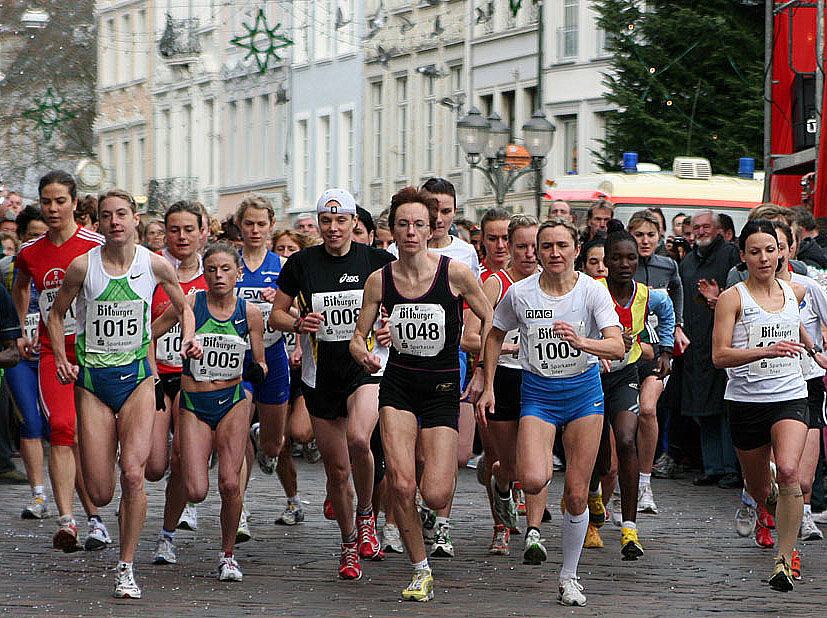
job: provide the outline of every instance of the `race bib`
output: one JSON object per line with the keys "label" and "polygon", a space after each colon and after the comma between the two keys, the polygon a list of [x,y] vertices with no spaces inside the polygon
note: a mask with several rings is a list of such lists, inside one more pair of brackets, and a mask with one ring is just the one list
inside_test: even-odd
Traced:
{"label": "race bib", "polygon": [[[520,368],[520,365],[518,361],[519,353],[509,354],[511,353],[501,353],[499,357],[498,364],[503,366],[515,368]],[[519,345],[520,341],[519,329],[514,329],[507,332],[503,340],[505,344]]]}
{"label": "race bib", "polygon": [[445,346],[446,329],[445,310],[441,305],[424,303],[405,303],[395,305],[388,321],[393,346],[397,352],[416,356],[427,357],[436,356]]}
{"label": "race bib", "polygon": [[[747,348],[756,348],[767,347],[781,340],[799,341],[799,323],[790,321],[774,324],[750,324]],[[776,377],[794,374],[801,372],[801,359],[794,357],[764,358],[749,364],[749,375],[760,377]]]}
{"label": "race bib", "polygon": [[38,332],[40,314],[36,313],[30,313],[25,316],[24,327],[24,336],[33,342]]}
{"label": "race bib", "polygon": [[269,317],[272,310],[272,304],[264,301],[261,295],[262,288],[246,288],[237,288],[237,296],[255,304],[257,308],[261,311],[264,323],[264,327],[263,340],[265,349],[276,343],[282,338],[282,332],[275,329],[268,324]]}
{"label": "race bib", "polygon": [[[533,372],[546,377],[565,377],[579,375],[587,369],[587,354],[555,335],[551,324],[530,324],[527,330],[527,346],[526,353],[530,368]],[[585,329],[582,322],[575,327],[578,335],[583,336]]]}
{"label": "race bib", "polygon": [[180,368],[183,364],[183,360],[180,354],[182,344],[180,323],[176,323],[168,332],[158,339],[156,346],[156,359],[160,362],[171,367]]}
{"label": "race bib", "polygon": [[298,334],[294,332],[285,332],[284,335],[286,350],[288,356],[294,351],[298,342]]}
{"label": "race bib", "polygon": [[[42,317],[44,324],[48,324],[48,316],[57,294],[60,288],[44,289],[41,293],[38,302],[41,317]],[[76,334],[76,322],[75,318],[76,302],[74,299],[66,313],[64,321],[64,334],[67,336]]]}
{"label": "race bib", "polygon": [[243,361],[247,344],[245,339],[235,335],[217,334],[197,334],[196,338],[201,344],[203,351],[203,356],[200,360],[190,359],[190,370],[193,377],[196,381],[229,380],[240,377],[243,372]]}
{"label": "race bib", "polygon": [[140,300],[129,300],[125,301],[91,301],[87,303],[85,327],[86,351],[92,353],[128,353],[139,349],[143,342],[143,326],[145,303]]}
{"label": "race bib", "polygon": [[362,303],[363,290],[349,290],[345,291],[312,293],[312,311],[324,314],[324,320],[316,334],[317,340],[331,342],[348,341],[352,338]]}

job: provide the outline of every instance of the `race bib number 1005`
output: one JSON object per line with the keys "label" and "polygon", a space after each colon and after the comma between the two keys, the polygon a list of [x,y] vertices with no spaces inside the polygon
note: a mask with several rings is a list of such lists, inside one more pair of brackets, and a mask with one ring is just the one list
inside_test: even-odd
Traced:
{"label": "race bib number 1005", "polygon": [[[587,354],[573,346],[567,341],[555,335],[551,324],[530,324],[527,331],[528,347],[526,351],[531,369],[534,373],[547,377],[567,377],[581,374],[587,367]],[[582,323],[576,326],[578,335],[583,336],[584,328]]]}
{"label": "race bib number 1005", "polygon": [[233,335],[217,334],[197,334],[196,338],[201,344],[203,351],[203,357],[198,360],[190,359],[190,370],[195,381],[227,380],[240,377],[243,372],[243,363],[246,346],[246,342],[243,338]]}

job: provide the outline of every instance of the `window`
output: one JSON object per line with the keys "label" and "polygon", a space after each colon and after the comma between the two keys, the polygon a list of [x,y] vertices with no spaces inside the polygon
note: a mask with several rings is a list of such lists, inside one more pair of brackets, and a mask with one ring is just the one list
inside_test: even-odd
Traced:
{"label": "window", "polygon": [[117,76],[119,82],[127,82],[134,79],[133,70],[133,55],[134,34],[131,28],[130,15],[127,13],[121,16],[121,25],[118,37],[117,46],[119,50],[120,60],[119,72]]}
{"label": "window", "polygon": [[273,139],[272,132],[272,117],[270,113],[270,95],[263,95],[260,97],[259,112],[259,119],[261,128],[262,144],[258,151],[258,155],[259,177],[263,178],[272,177],[270,173],[271,167],[271,144]]}
{"label": "window", "polygon": [[558,59],[567,59],[576,58],[578,54],[578,36],[579,14],[579,0],[564,0],[563,9],[563,26],[558,29]]}
{"label": "window", "polygon": [[126,190],[134,193],[135,189],[133,184],[132,155],[131,142],[125,139],[122,143],[122,148],[121,163],[118,167],[118,185]]}
{"label": "window", "polygon": [[463,68],[462,66],[456,66],[451,69],[452,81],[452,88],[455,93],[463,91],[463,82],[462,78]]}
{"label": "window", "polygon": [[313,26],[315,31],[315,49],[314,58],[317,59],[329,58],[332,54],[332,44],[334,28],[335,12],[335,4],[334,0],[320,0],[313,3],[315,10],[315,17]]}
{"label": "window", "polygon": [[[463,90],[463,66],[456,66],[451,69],[452,75],[453,101],[458,105],[465,97]],[[452,149],[453,167],[458,169],[462,164],[462,150],[454,127],[452,131],[453,145]],[[459,107],[453,110],[456,115],[456,120],[460,117],[459,113],[460,109]]]}
{"label": "window", "polygon": [[339,151],[338,156],[339,170],[338,174],[337,185],[343,187],[350,189],[354,180],[355,168],[355,154],[353,112],[350,110],[344,112],[340,115],[339,128]]}
{"label": "window", "polygon": [[398,121],[397,148],[398,154],[398,166],[397,175],[400,179],[406,176],[407,168],[408,117],[408,98],[407,77],[401,77],[396,80],[397,97]]}
{"label": "window", "polygon": [[331,135],[330,116],[319,116],[317,126],[318,128],[316,137],[317,141],[316,147],[318,167],[317,180],[316,194],[320,194],[325,190],[333,186],[332,172],[331,161],[332,163],[331,148]]}
{"label": "window", "polygon": [[107,175],[109,176],[108,180],[111,182],[117,179],[115,175],[116,170],[116,166],[114,148],[114,144],[107,144],[105,149],[106,157],[104,162],[104,166],[106,170]]}
{"label": "window", "polygon": [[184,146],[185,150],[184,155],[184,175],[190,179],[193,175],[192,165],[193,161],[193,128],[192,124],[193,120],[192,105],[184,105],[183,110],[183,119]]}
{"label": "window", "polygon": [[104,67],[104,86],[110,86],[115,83],[117,71],[117,57],[118,53],[117,36],[114,17],[107,20],[105,30],[105,38],[106,44],[102,52],[102,59]]}
{"label": "window", "polygon": [[294,62],[298,64],[303,63],[308,61],[310,52],[309,35],[311,24],[310,13],[312,10],[309,0],[297,0],[294,4],[295,8],[294,15],[296,27],[294,54]]}
{"label": "window", "polygon": [[306,205],[311,204],[312,200],[310,182],[309,138],[308,123],[307,119],[299,119],[296,124],[296,131],[295,135],[296,143],[296,190],[297,198]]}
{"label": "window", "polygon": [[425,156],[424,169],[427,171],[435,171],[434,145],[435,139],[435,78],[431,76],[425,76]]}
{"label": "window", "polygon": [[206,176],[207,186],[213,186],[214,182],[215,146],[214,135],[215,137],[215,107],[213,99],[205,100],[206,116],[206,143],[207,149]]}
{"label": "window", "polygon": [[146,150],[145,138],[142,137],[138,139],[138,151],[136,157],[136,189],[144,194],[146,182],[145,172]]}
{"label": "window", "polygon": [[258,140],[259,132],[256,130],[253,105],[253,97],[244,100],[244,114],[243,121],[247,136],[251,136],[253,143],[242,148],[244,159],[244,170],[243,179],[250,179],[254,174],[254,160],[257,155],[257,150],[256,145]]}
{"label": "window", "polygon": [[563,164],[563,172],[566,174],[576,174],[578,171],[578,124],[577,115],[561,117],[561,121],[563,132],[564,143]]}
{"label": "window", "polygon": [[382,146],[382,131],[383,127],[382,122],[383,105],[382,98],[382,82],[372,84],[373,124],[372,122],[373,134],[373,148],[374,178],[380,178],[382,175],[382,161],[383,157]]}
{"label": "window", "polygon": [[493,93],[488,95],[482,95],[480,98],[481,113],[486,119],[493,111]]}
{"label": "window", "polygon": [[514,90],[502,92],[502,117],[503,121],[510,129],[510,141],[512,141],[513,143],[515,127],[515,92]]}
{"label": "window", "polygon": [[171,137],[172,126],[171,123],[171,111],[167,109],[162,112],[163,123],[161,128],[162,132],[162,144],[163,150],[164,172],[165,177],[170,178],[173,176],[172,170]]}
{"label": "window", "polygon": [[357,15],[356,0],[339,0],[338,5],[342,12],[343,17],[348,23],[335,31],[335,17],[334,20],[334,28],[337,48],[336,53],[339,55],[350,53],[354,53],[356,50],[355,42],[358,36],[356,28],[357,24]]}
{"label": "window", "polygon": [[237,102],[233,101],[228,104],[227,127],[226,133],[227,137],[227,164],[226,171],[230,185],[237,182],[238,157],[237,156],[237,142],[238,138],[237,133]]}
{"label": "window", "polygon": [[136,32],[135,41],[136,39],[135,54],[135,78],[145,78],[147,75],[149,44],[153,40],[152,34],[147,31],[146,10],[140,10],[137,14]]}

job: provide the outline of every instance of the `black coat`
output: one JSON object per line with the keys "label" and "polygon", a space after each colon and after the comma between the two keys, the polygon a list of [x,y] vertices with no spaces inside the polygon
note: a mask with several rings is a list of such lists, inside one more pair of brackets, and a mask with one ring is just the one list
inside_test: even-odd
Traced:
{"label": "black coat", "polygon": [[684,369],[681,408],[683,415],[694,417],[712,416],[724,413],[723,397],[726,384],[726,372],[713,367],[712,360],[712,334],[714,323],[714,313],[698,290],[699,279],[715,280],[722,291],[725,287],[729,270],[740,261],[738,249],[718,236],[709,247],[702,251],[697,247],[681,261],[679,268],[684,290],[684,330],[691,343],[684,353]]}

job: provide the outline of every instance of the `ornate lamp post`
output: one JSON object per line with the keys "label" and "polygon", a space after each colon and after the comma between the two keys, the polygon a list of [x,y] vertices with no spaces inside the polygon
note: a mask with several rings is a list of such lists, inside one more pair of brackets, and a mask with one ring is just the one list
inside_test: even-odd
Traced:
{"label": "ornate lamp post", "polygon": [[530,120],[522,126],[525,146],[531,157],[531,162],[520,170],[506,162],[506,148],[509,142],[510,130],[496,113],[492,113],[488,119],[484,119],[478,109],[473,107],[468,114],[457,122],[457,136],[460,144],[466,155],[466,160],[472,169],[478,169],[483,173],[494,193],[496,205],[502,207],[506,195],[519,177],[531,172],[535,172],[535,202],[538,215],[540,211],[541,189],[541,176],[545,158],[551,148],[556,127],[548,121],[542,111],[536,110]]}

